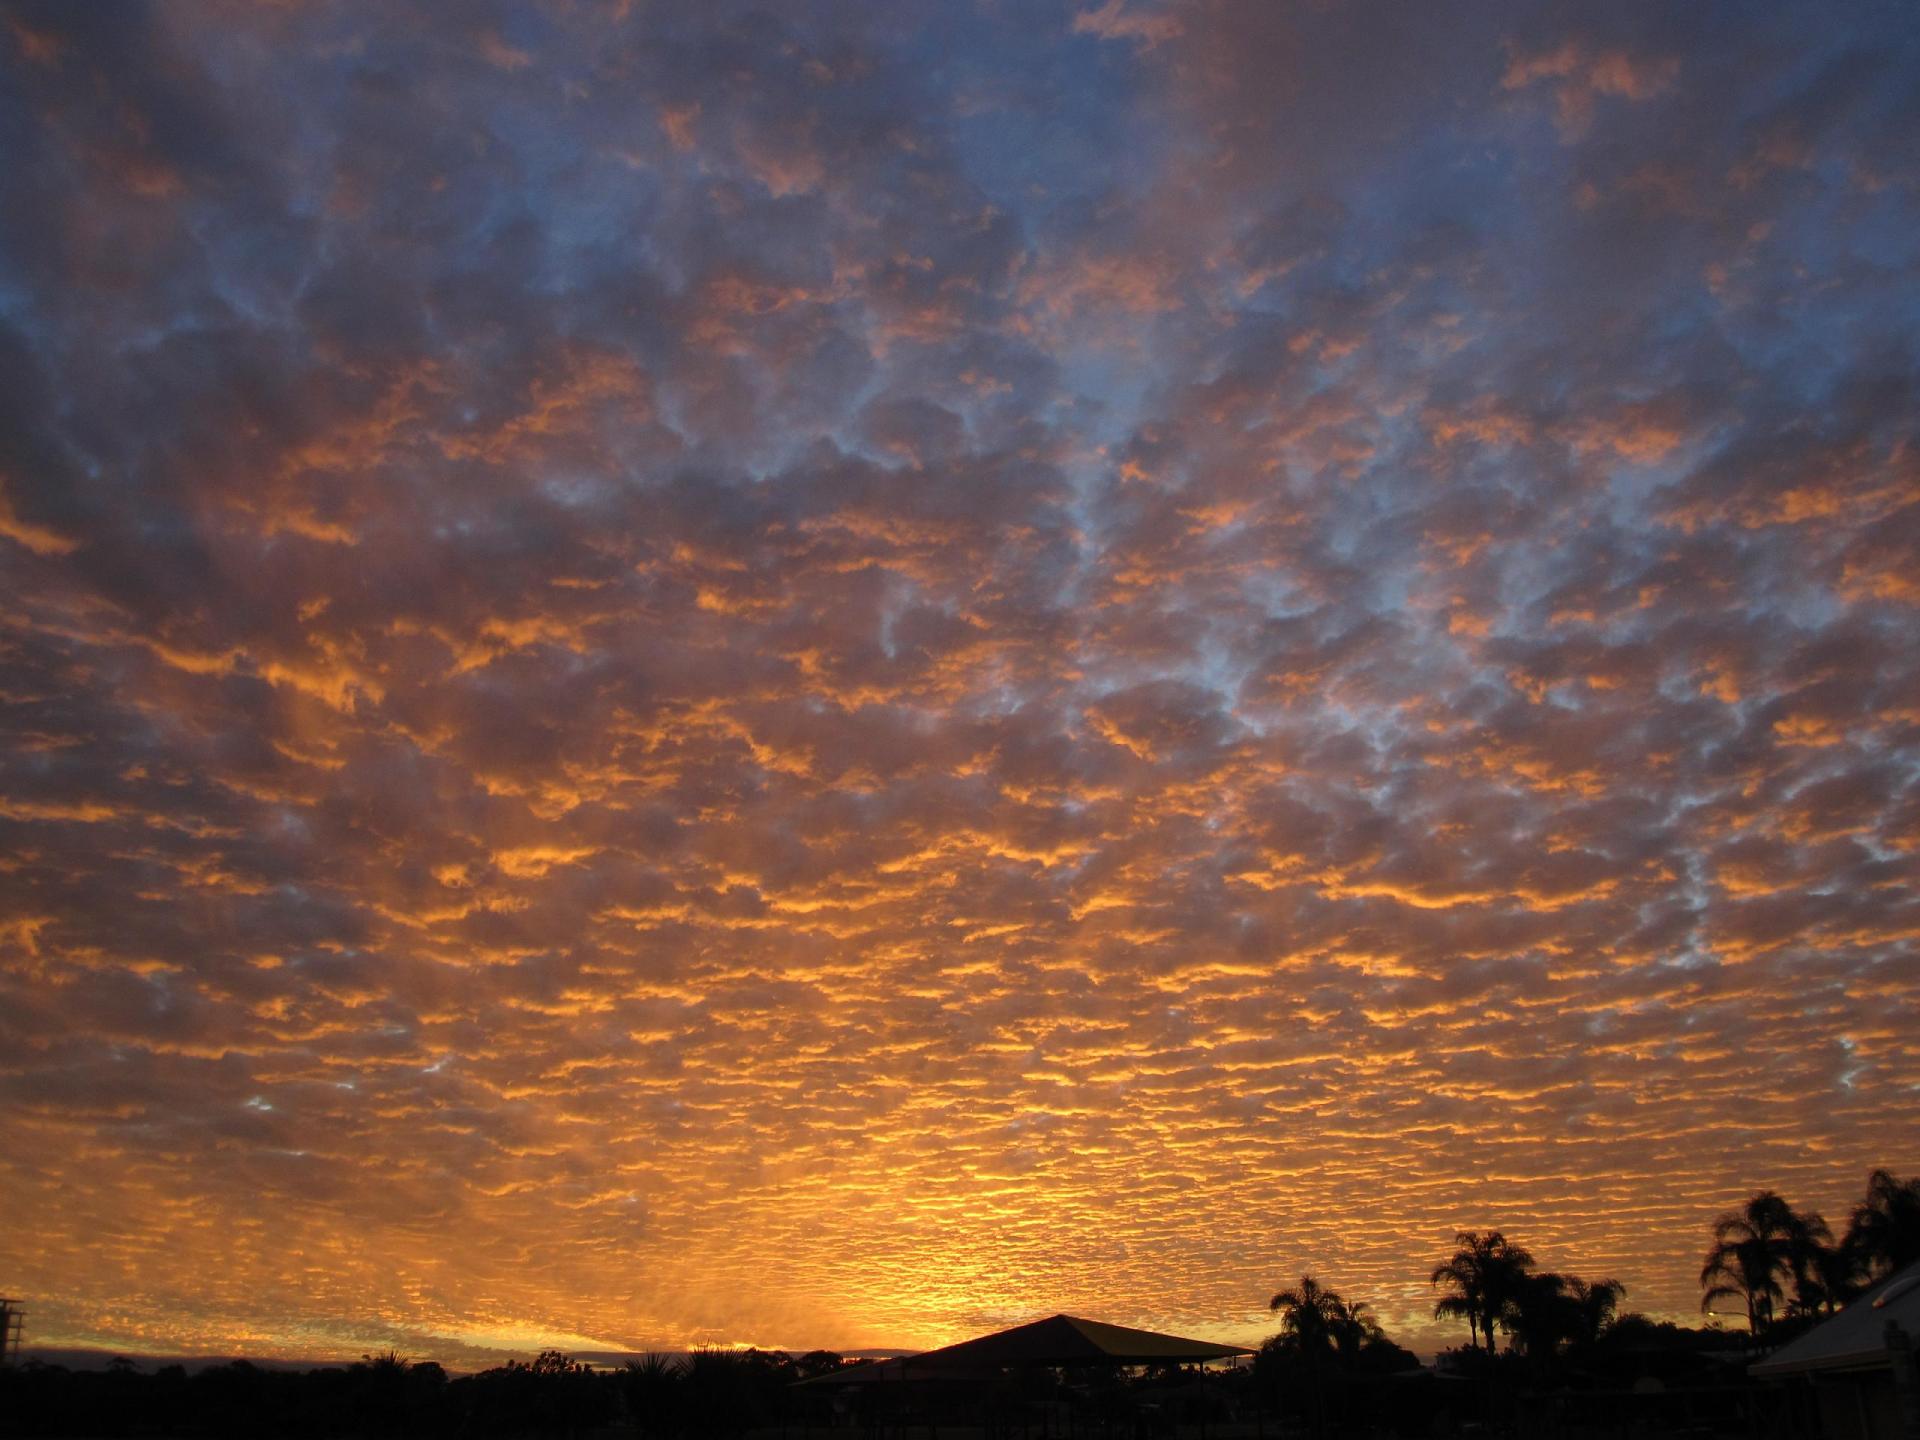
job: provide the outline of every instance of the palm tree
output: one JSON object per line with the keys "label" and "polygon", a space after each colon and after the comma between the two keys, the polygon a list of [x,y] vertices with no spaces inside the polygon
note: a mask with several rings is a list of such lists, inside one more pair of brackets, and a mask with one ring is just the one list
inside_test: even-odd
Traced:
{"label": "palm tree", "polygon": [[1509,1333],[1517,1337],[1523,1352],[1531,1359],[1544,1360],[1556,1351],[1561,1340],[1571,1336],[1577,1322],[1570,1293],[1571,1280],[1553,1272],[1533,1272],[1520,1275],[1511,1286],[1509,1298],[1500,1316]]}
{"label": "palm tree", "polygon": [[664,1433],[671,1429],[682,1376],[681,1367],[668,1355],[648,1351],[641,1360],[629,1360],[625,1365],[624,1384],[629,1410],[642,1436]]}
{"label": "palm tree", "polygon": [[1888,1170],[1880,1167],[1871,1173],[1865,1198],[1854,1207],[1843,1246],[1867,1277],[1879,1279],[1920,1261],[1920,1176],[1900,1181]]}
{"label": "palm tree", "polygon": [[1795,1300],[1790,1308],[1808,1316],[1823,1312],[1830,1315],[1858,1293],[1857,1279],[1862,1267],[1855,1251],[1845,1244],[1834,1244],[1816,1238],[1806,1254],[1797,1260],[1795,1278]]}
{"label": "palm tree", "polygon": [[1574,1340],[1584,1344],[1594,1344],[1613,1321],[1619,1303],[1627,1294],[1627,1286],[1613,1279],[1604,1279],[1590,1282],[1575,1276],[1567,1279],[1567,1294],[1571,1303],[1574,1322]]}
{"label": "palm tree", "polygon": [[1451,1259],[1432,1271],[1430,1285],[1447,1284],[1451,1289],[1434,1306],[1434,1318],[1465,1318],[1470,1328],[1470,1348],[1479,1348],[1479,1326],[1486,1309],[1485,1281],[1480,1259],[1481,1237],[1474,1233],[1462,1231],[1456,1235],[1457,1251]]}
{"label": "palm tree", "polygon": [[1830,1314],[1834,1308],[1833,1297],[1825,1290],[1825,1280],[1835,1267],[1837,1252],[1829,1227],[1822,1217],[1815,1211],[1789,1212],[1789,1266],[1794,1280],[1796,1301],[1803,1310],[1811,1314],[1823,1305]]}
{"label": "palm tree", "polygon": [[1298,1286],[1275,1294],[1269,1302],[1269,1309],[1280,1314],[1283,1335],[1290,1337],[1297,1348],[1307,1354],[1323,1352],[1331,1347],[1339,1325],[1348,1318],[1348,1310],[1338,1293],[1324,1289],[1311,1275],[1303,1276]]}
{"label": "palm tree", "polygon": [[412,1364],[392,1348],[380,1354],[363,1354],[360,1362],[350,1367],[350,1402],[358,1421],[357,1428],[374,1433],[396,1433],[404,1427],[406,1415],[407,1380]]}
{"label": "palm tree", "polygon": [[1350,1319],[1350,1311],[1338,1294],[1324,1288],[1310,1275],[1305,1275],[1296,1287],[1277,1292],[1269,1302],[1269,1309],[1280,1314],[1283,1340],[1290,1343],[1305,1362],[1313,1405],[1315,1434],[1324,1434],[1326,1421],[1320,1374],[1323,1357],[1332,1347],[1339,1327]]}
{"label": "palm tree", "polygon": [[1486,1329],[1490,1350],[1492,1345],[1494,1321],[1498,1321],[1512,1336],[1515,1332],[1508,1322],[1508,1316],[1517,1314],[1516,1303],[1525,1289],[1534,1263],[1531,1253],[1523,1247],[1512,1244],[1496,1233],[1494,1237],[1499,1243],[1493,1248],[1488,1270],[1488,1307]]}
{"label": "palm tree", "polygon": [[1775,1304],[1783,1299],[1785,1280],[1803,1281],[1816,1267],[1820,1246],[1831,1236],[1823,1219],[1813,1212],[1796,1212],[1775,1191],[1761,1191],[1750,1198],[1742,1210],[1723,1214],[1714,1224],[1714,1247],[1708,1253],[1699,1278],[1704,1291],[1700,1307],[1705,1311],[1718,1299],[1740,1299],[1745,1306],[1750,1332],[1757,1334],[1773,1320]]}
{"label": "palm tree", "polygon": [[1531,1358],[1543,1360],[1555,1353],[1563,1342],[1588,1345],[1598,1340],[1626,1292],[1626,1286],[1609,1278],[1590,1282],[1577,1276],[1535,1271],[1520,1274],[1512,1285],[1511,1297],[1501,1316],[1502,1323],[1519,1341],[1521,1350]]}
{"label": "palm tree", "polygon": [[1461,1231],[1455,1235],[1456,1253],[1431,1273],[1430,1284],[1450,1286],[1450,1293],[1443,1295],[1434,1308],[1435,1318],[1464,1318],[1469,1322],[1471,1343],[1477,1346],[1483,1330],[1489,1354],[1493,1350],[1495,1322],[1507,1314],[1521,1280],[1534,1264],[1531,1254],[1522,1247],[1510,1244],[1500,1232]]}
{"label": "palm tree", "polygon": [[1355,1367],[1361,1353],[1368,1344],[1385,1338],[1385,1334],[1366,1301],[1354,1301],[1343,1305],[1341,1314],[1332,1322],[1332,1338],[1343,1363],[1350,1369]]}

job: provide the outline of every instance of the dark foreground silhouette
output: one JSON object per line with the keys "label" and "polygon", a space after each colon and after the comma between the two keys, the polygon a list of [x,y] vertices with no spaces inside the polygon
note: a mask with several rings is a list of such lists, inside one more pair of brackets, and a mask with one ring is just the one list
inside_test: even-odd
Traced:
{"label": "dark foreground silhouette", "polygon": [[[1379,1339],[1327,1363],[1282,1341],[1268,1344],[1247,1367],[1207,1373],[1184,1367],[1042,1369],[938,1386],[839,1386],[793,1382],[833,1371],[840,1357],[751,1351],[655,1357],[613,1370],[592,1370],[556,1353],[467,1376],[449,1377],[440,1366],[385,1355],[345,1366],[289,1372],[238,1361],[189,1372],[176,1365],[148,1373],[126,1363],[103,1372],[30,1364],[0,1374],[0,1433],[34,1436],[312,1437],[637,1437],[846,1436],[954,1439],[965,1436],[1189,1437],[1444,1436],[1505,1431],[1540,1407],[1535,1378],[1519,1356],[1474,1353],[1444,1374],[1421,1368],[1410,1353]],[[1718,1417],[1740,1422],[1739,1369],[1712,1356],[1726,1335],[1617,1323],[1608,1337],[1567,1369],[1636,1435],[1668,1433]],[[1632,1393],[1649,1376],[1665,1377],[1658,1397]]]}
{"label": "dark foreground silhouette", "polygon": [[1365,1300],[1347,1300],[1309,1274],[1271,1296],[1280,1329],[1246,1363],[1224,1371],[1177,1364],[1026,1365],[929,1383],[871,1383],[877,1367],[856,1365],[831,1352],[703,1351],[679,1358],[653,1354],[615,1369],[594,1369],[556,1351],[463,1377],[391,1352],[350,1365],[295,1371],[235,1361],[190,1372],[178,1364],[150,1371],[120,1359],[101,1372],[37,1363],[0,1368],[0,1437],[370,1437],[639,1437],[649,1440],[755,1436],[972,1437],[1254,1437],[1292,1440],[1483,1435],[1568,1440],[1723,1436],[1765,1440],[1815,1433],[1811,1413],[1793,1387],[1751,1380],[1748,1363],[1803,1333],[1871,1283],[1920,1260],[1920,1182],[1877,1169],[1839,1242],[1823,1219],[1765,1190],[1717,1221],[1701,1275],[1702,1309],[1738,1303],[1746,1329],[1684,1329],[1619,1310],[1624,1284],[1540,1270],[1526,1248],[1496,1231],[1460,1231],[1453,1254],[1431,1270],[1436,1316],[1466,1322],[1469,1343],[1427,1367],[1385,1334]]}

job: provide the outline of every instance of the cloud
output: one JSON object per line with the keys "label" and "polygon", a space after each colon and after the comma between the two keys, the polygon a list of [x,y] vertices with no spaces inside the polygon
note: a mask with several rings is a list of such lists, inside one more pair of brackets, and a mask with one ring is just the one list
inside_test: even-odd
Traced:
{"label": "cloud", "polygon": [[1092,34],[1106,40],[1129,41],[1148,49],[1180,35],[1183,29],[1177,15],[1166,11],[1156,11],[1148,7],[1129,7],[1125,0],[1108,0],[1096,9],[1078,11],[1074,17],[1072,28],[1074,34]]}
{"label": "cloud", "polygon": [[1500,1225],[1555,1267],[1627,1280],[1636,1306],[1685,1318],[1710,1217],[1762,1184],[1838,1215],[1912,1127],[1916,665],[1911,37],[1790,5],[1753,21],[1495,4],[1454,13],[1194,4],[922,14],[717,10],[662,19],[484,6],[454,40],[413,7],[138,8],[110,27],[69,6],[18,7],[0,41],[0,381],[0,902],[0,1176],[38,1337],[126,1349],[435,1354],[470,1361],[518,1345],[919,1344],[1051,1308],[1241,1338],[1262,1333],[1271,1278],[1312,1269],[1422,1348],[1450,1342],[1421,1279],[1460,1225]]}
{"label": "cloud", "polygon": [[1520,91],[1544,82],[1554,89],[1557,123],[1564,138],[1577,139],[1585,135],[1593,123],[1595,106],[1600,97],[1612,97],[1643,102],[1673,88],[1681,66],[1675,56],[1637,57],[1619,49],[1594,51],[1570,40],[1549,52],[1513,55],[1500,80],[1502,90]]}
{"label": "cloud", "polygon": [[79,546],[79,542],[51,528],[22,518],[13,508],[4,491],[0,489],[0,536],[38,556],[57,556],[69,554]]}

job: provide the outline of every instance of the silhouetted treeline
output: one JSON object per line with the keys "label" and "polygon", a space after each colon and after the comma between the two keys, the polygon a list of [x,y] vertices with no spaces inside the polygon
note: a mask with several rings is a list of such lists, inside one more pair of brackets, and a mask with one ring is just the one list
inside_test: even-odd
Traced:
{"label": "silhouetted treeline", "polygon": [[[1749,1333],[1777,1343],[1844,1305],[1876,1281],[1920,1260],[1920,1177],[1901,1180],[1887,1169],[1872,1171],[1864,1197],[1853,1207],[1844,1236],[1836,1240],[1828,1223],[1816,1211],[1797,1210],[1773,1190],[1762,1191],[1716,1220],[1700,1277],[1702,1312],[1724,1316],[1715,1306],[1738,1302]],[[1467,1322],[1470,1347],[1493,1354],[1498,1333],[1507,1335],[1508,1349],[1544,1362],[1568,1347],[1594,1343],[1612,1326],[1627,1287],[1613,1279],[1591,1279],[1539,1270],[1530,1251],[1496,1231],[1461,1231],[1455,1238],[1455,1254],[1434,1269],[1429,1279],[1441,1292],[1433,1314]]]}
{"label": "silhouetted treeline", "polygon": [[120,1360],[104,1371],[80,1371],[32,1362],[0,1372],[0,1434],[26,1436],[290,1437],[329,1440],[333,1437],[570,1437],[617,1427],[647,1437],[727,1436],[788,1422],[800,1423],[826,1404],[823,1393],[792,1389],[793,1382],[838,1366],[841,1358],[823,1351],[801,1356],[752,1350],[696,1353],[677,1359],[653,1355],[616,1369],[593,1369],[557,1351],[457,1378],[433,1362],[413,1363],[392,1353],[348,1366],[295,1370],[267,1368],[241,1360],[193,1371],[174,1364],[150,1373]]}
{"label": "silhouetted treeline", "polygon": [[1822,1218],[1764,1190],[1716,1221],[1701,1278],[1703,1310],[1737,1300],[1748,1329],[1685,1329],[1620,1310],[1624,1284],[1541,1269],[1525,1246],[1496,1231],[1460,1231],[1452,1254],[1430,1271],[1436,1317],[1465,1321],[1469,1342],[1428,1369],[1386,1334],[1366,1301],[1346,1299],[1308,1274],[1270,1299],[1280,1327],[1247,1368],[1205,1374],[1181,1367],[1040,1369],[939,1387],[802,1385],[843,1365],[832,1352],[710,1351],[677,1358],[653,1354],[616,1369],[593,1369],[555,1351],[464,1377],[390,1353],[347,1366],[293,1372],[236,1361],[190,1373],[176,1364],[148,1373],[126,1360],[93,1372],[31,1362],[0,1372],[0,1436],[292,1437],[297,1440],[635,1435],[647,1440],[836,1428],[883,1433],[949,1416],[1008,1435],[1072,1419],[1116,1433],[1172,1435],[1181,1424],[1280,1426],[1275,1434],[1433,1436],[1480,1425],[1519,1434],[1760,1433],[1764,1406],[1746,1373],[1750,1344],[1778,1345],[1883,1277],[1920,1260],[1920,1182],[1876,1169],[1840,1240]]}
{"label": "silhouetted treeline", "polygon": [[1906,1180],[1876,1169],[1840,1240],[1816,1212],[1796,1210],[1773,1191],[1763,1191],[1716,1221],[1701,1277],[1703,1312],[1729,1301],[1740,1301],[1748,1327],[1689,1330],[1619,1311],[1628,1289],[1619,1281],[1543,1270],[1527,1248],[1496,1230],[1458,1232],[1453,1253],[1430,1272],[1435,1317],[1466,1322],[1468,1344],[1441,1355],[1433,1373],[1414,1369],[1414,1358],[1386,1337],[1365,1301],[1348,1301],[1309,1274],[1270,1299],[1282,1328],[1260,1351],[1253,1371],[1260,1403],[1309,1435],[1451,1433],[1452,1426],[1472,1424],[1521,1434],[1761,1432],[1763,1404],[1745,1369],[1757,1346],[1783,1344],[1881,1279],[1920,1260],[1920,1177]]}
{"label": "silhouetted treeline", "polygon": [[1847,1303],[1873,1282],[1920,1260],[1920,1176],[1902,1181],[1884,1168],[1871,1173],[1865,1197],[1853,1207],[1845,1233],[1837,1242],[1826,1220],[1817,1211],[1796,1209],[1773,1190],[1758,1192],[1741,1209],[1720,1216],[1700,1275],[1703,1311],[1722,1301],[1742,1304],[1750,1332],[1780,1338],[1783,1324],[1796,1330]]}

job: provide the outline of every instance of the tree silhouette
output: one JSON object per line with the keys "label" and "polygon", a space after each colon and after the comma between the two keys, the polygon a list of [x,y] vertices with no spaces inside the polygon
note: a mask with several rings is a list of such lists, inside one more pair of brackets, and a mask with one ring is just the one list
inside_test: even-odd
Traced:
{"label": "tree silhouette", "polygon": [[1311,1275],[1303,1276],[1298,1286],[1275,1294],[1269,1302],[1269,1309],[1281,1317],[1282,1331],[1303,1354],[1323,1353],[1333,1347],[1337,1327],[1348,1318],[1347,1308],[1337,1293],[1324,1289]]}
{"label": "tree silhouette", "polygon": [[1879,1279],[1920,1261],[1920,1176],[1899,1181],[1888,1169],[1878,1168],[1871,1173],[1865,1198],[1853,1209],[1843,1246],[1849,1257],[1868,1278]]}
{"label": "tree silhouette", "polygon": [[1270,1300],[1269,1309],[1281,1316],[1281,1342],[1299,1355],[1306,1368],[1313,1402],[1315,1433],[1325,1432],[1325,1414],[1321,1370],[1334,1345],[1339,1327],[1350,1322],[1350,1312],[1338,1294],[1322,1287],[1310,1274],[1302,1277],[1298,1286],[1278,1292]]}
{"label": "tree silhouette", "polygon": [[796,1372],[804,1379],[830,1373],[848,1364],[838,1352],[816,1349],[800,1355],[794,1362]]}
{"label": "tree silhouette", "polygon": [[1330,1326],[1334,1346],[1345,1368],[1352,1370],[1356,1368],[1365,1349],[1386,1340],[1385,1332],[1371,1312],[1371,1308],[1366,1301],[1353,1301],[1342,1305],[1340,1313]]}
{"label": "tree silhouette", "polygon": [[1597,1342],[1616,1316],[1619,1302],[1627,1295],[1627,1287],[1617,1280],[1603,1279],[1589,1282],[1578,1277],[1569,1277],[1566,1282],[1574,1325],[1572,1338],[1578,1343],[1591,1345]]}
{"label": "tree silhouette", "polygon": [[1803,1315],[1830,1314],[1853,1298],[1858,1292],[1856,1281],[1862,1267],[1854,1251],[1845,1244],[1831,1244],[1826,1238],[1815,1237],[1806,1252],[1797,1259],[1795,1266],[1795,1298],[1789,1309]]}
{"label": "tree silhouette", "polygon": [[1529,1251],[1509,1243],[1501,1232],[1459,1231],[1455,1237],[1456,1252],[1448,1261],[1435,1268],[1430,1277],[1430,1285],[1450,1287],[1434,1306],[1435,1318],[1466,1318],[1472,1343],[1476,1347],[1483,1332],[1488,1353],[1493,1351],[1495,1322],[1505,1323],[1520,1283],[1534,1263]]}
{"label": "tree silhouette", "polygon": [[1568,1278],[1552,1272],[1534,1271],[1514,1277],[1506,1304],[1499,1313],[1501,1322],[1518,1341],[1521,1351],[1537,1361],[1552,1355],[1563,1339],[1570,1338],[1575,1321]]}
{"label": "tree silhouette", "polygon": [[647,1352],[641,1359],[627,1361],[622,1375],[624,1395],[629,1413],[642,1436],[669,1434],[677,1422],[679,1368],[671,1357],[657,1352]]}
{"label": "tree silhouette", "polygon": [[1699,1276],[1703,1291],[1701,1310],[1708,1311],[1716,1300],[1739,1299],[1745,1306],[1750,1332],[1757,1334],[1773,1322],[1776,1304],[1783,1300],[1788,1279],[1803,1284],[1817,1269],[1819,1252],[1831,1235],[1823,1219],[1813,1212],[1797,1212],[1774,1191],[1755,1193],[1741,1210],[1724,1214],[1714,1223],[1714,1242]]}
{"label": "tree silhouette", "polygon": [[1597,1341],[1616,1311],[1618,1302],[1626,1293],[1625,1286],[1609,1278],[1590,1282],[1577,1276],[1537,1271],[1520,1274],[1513,1283],[1511,1298],[1502,1314],[1502,1324],[1519,1339],[1520,1347],[1529,1357],[1541,1360],[1551,1357],[1564,1344],[1591,1344]]}

